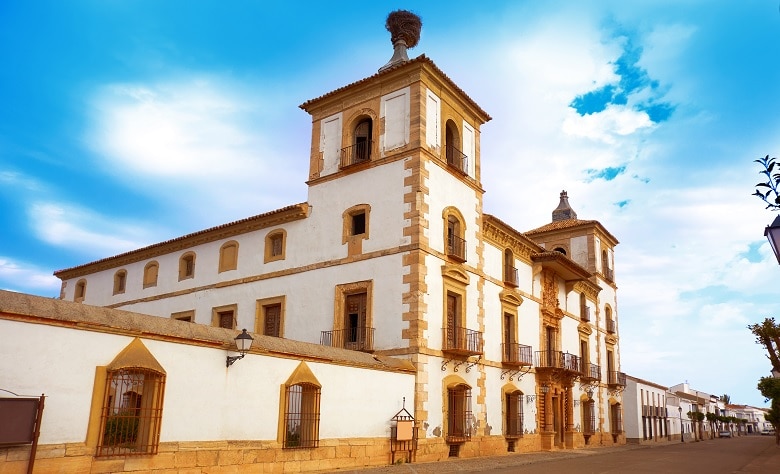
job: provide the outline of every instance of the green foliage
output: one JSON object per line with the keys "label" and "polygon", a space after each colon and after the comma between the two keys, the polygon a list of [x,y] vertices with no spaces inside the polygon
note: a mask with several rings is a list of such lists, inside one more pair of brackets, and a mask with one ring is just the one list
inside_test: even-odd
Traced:
{"label": "green foliage", "polygon": [[767,356],[771,362],[773,370],[780,372],[780,326],[776,323],[774,318],[766,318],[763,322],[759,324],[748,325],[748,329],[756,336],[756,343],[763,345],[767,351]]}
{"label": "green foliage", "polygon": [[702,422],[705,418],[705,414],[701,412],[695,411],[690,411],[688,412],[687,413],[688,417],[693,421]]}
{"label": "green foliage", "polygon": [[761,164],[763,168],[759,173],[764,176],[767,182],[760,182],[755,185],[757,189],[753,194],[763,200],[767,205],[766,209],[780,210],[780,194],[778,189],[780,186],[780,173],[773,173],[774,168],[777,163],[777,158],[767,156],[753,161]]}
{"label": "green foliage", "polygon": [[124,446],[134,444],[137,438],[138,433],[139,419],[135,414],[135,410],[126,410],[118,413],[107,418],[103,435],[103,446]]}

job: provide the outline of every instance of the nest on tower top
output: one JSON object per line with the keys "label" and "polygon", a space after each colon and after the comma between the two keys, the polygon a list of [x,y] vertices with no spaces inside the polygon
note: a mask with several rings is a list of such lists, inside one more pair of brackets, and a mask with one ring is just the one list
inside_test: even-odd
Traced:
{"label": "nest on tower top", "polygon": [[387,18],[385,27],[391,34],[391,42],[394,44],[399,41],[403,41],[409,49],[416,46],[419,42],[422,23],[421,18],[412,12],[405,10],[398,10],[390,13]]}

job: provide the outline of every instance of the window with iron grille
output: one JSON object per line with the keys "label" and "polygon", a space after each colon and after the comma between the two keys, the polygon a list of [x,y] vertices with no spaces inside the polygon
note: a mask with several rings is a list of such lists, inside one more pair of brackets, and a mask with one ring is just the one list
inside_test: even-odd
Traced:
{"label": "window with iron grille", "polygon": [[469,385],[461,384],[448,389],[448,423],[447,442],[463,442],[470,439],[472,415],[471,406],[471,391]]}
{"label": "window with iron grille", "polygon": [[611,428],[611,432],[614,434],[623,433],[622,415],[621,404],[615,404],[610,407]]}
{"label": "window with iron grille", "polygon": [[506,415],[505,426],[505,435],[509,437],[522,437],[523,433],[523,394],[519,391],[505,394],[505,411]]}
{"label": "window with iron grille", "polygon": [[123,368],[118,370],[108,371],[100,424],[100,432],[96,456],[124,456],[156,454],[158,450],[165,381],[165,375],[156,371],[142,368]]}
{"label": "window with iron grille", "polygon": [[591,435],[595,433],[596,424],[595,413],[595,400],[587,400],[582,403],[583,411],[582,415],[583,417],[583,433],[586,435]]}
{"label": "window with iron grille", "polygon": [[264,263],[279,260],[285,260],[285,251],[286,231],[283,229],[276,229],[278,230],[273,230],[268,233],[265,238]]}
{"label": "window with iron grille", "polygon": [[285,394],[284,432],[283,448],[311,448],[318,447],[319,441],[320,401],[321,388],[309,382],[291,385],[286,387]]}

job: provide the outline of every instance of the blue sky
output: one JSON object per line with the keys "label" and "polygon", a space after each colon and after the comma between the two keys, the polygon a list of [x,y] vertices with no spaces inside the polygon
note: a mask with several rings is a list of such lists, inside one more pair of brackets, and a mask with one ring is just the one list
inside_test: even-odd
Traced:
{"label": "blue sky", "polygon": [[324,2],[296,3],[246,1],[5,1],[0,4],[0,255],[0,288],[54,297],[60,285],[51,272],[305,200],[311,120],[297,105],[373,73],[388,61],[393,51],[383,22],[388,12],[402,7],[417,12],[423,19],[422,39],[409,56],[426,54],[494,118],[481,129],[484,208],[521,231],[547,224],[564,188],[580,218],[600,220],[620,241],[616,255],[622,369],[629,374],[669,386],[687,380],[698,390],[730,394],[735,402],[764,405],[755,383],[770,367],[745,325],[780,313],[779,268],[762,233],[774,217],[751,192],[760,178],[754,158],[780,154],[780,12],[777,1],[572,1]]}

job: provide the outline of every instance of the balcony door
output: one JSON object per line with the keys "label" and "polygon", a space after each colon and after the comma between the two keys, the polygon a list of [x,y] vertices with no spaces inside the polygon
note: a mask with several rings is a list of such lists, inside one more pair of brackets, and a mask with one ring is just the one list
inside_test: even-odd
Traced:
{"label": "balcony door", "polygon": [[507,311],[504,315],[504,361],[514,361],[518,360],[518,355],[516,354],[516,349],[515,345],[516,341],[515,336],[516,332],[515,325],[515,316]]}
{"label": "balcony door", "polygon": [[344,327],[345,331],[344,338],[346,348],[360,348],[365,345],[366,340],[367,326],[366,318],[367,310],[367,293],[358,293],[346,296],[344,322]]}
{"label": "balcony door", "polygon": [[447,295],[447,302],[446,315],[447,319],[446,323],[447,333],[447,339],[446,344],[448,348],[453,349],[461,348],[461,340],[463,336],[461,333],[460,308],[460,296],[456,294],[448,292]]}

